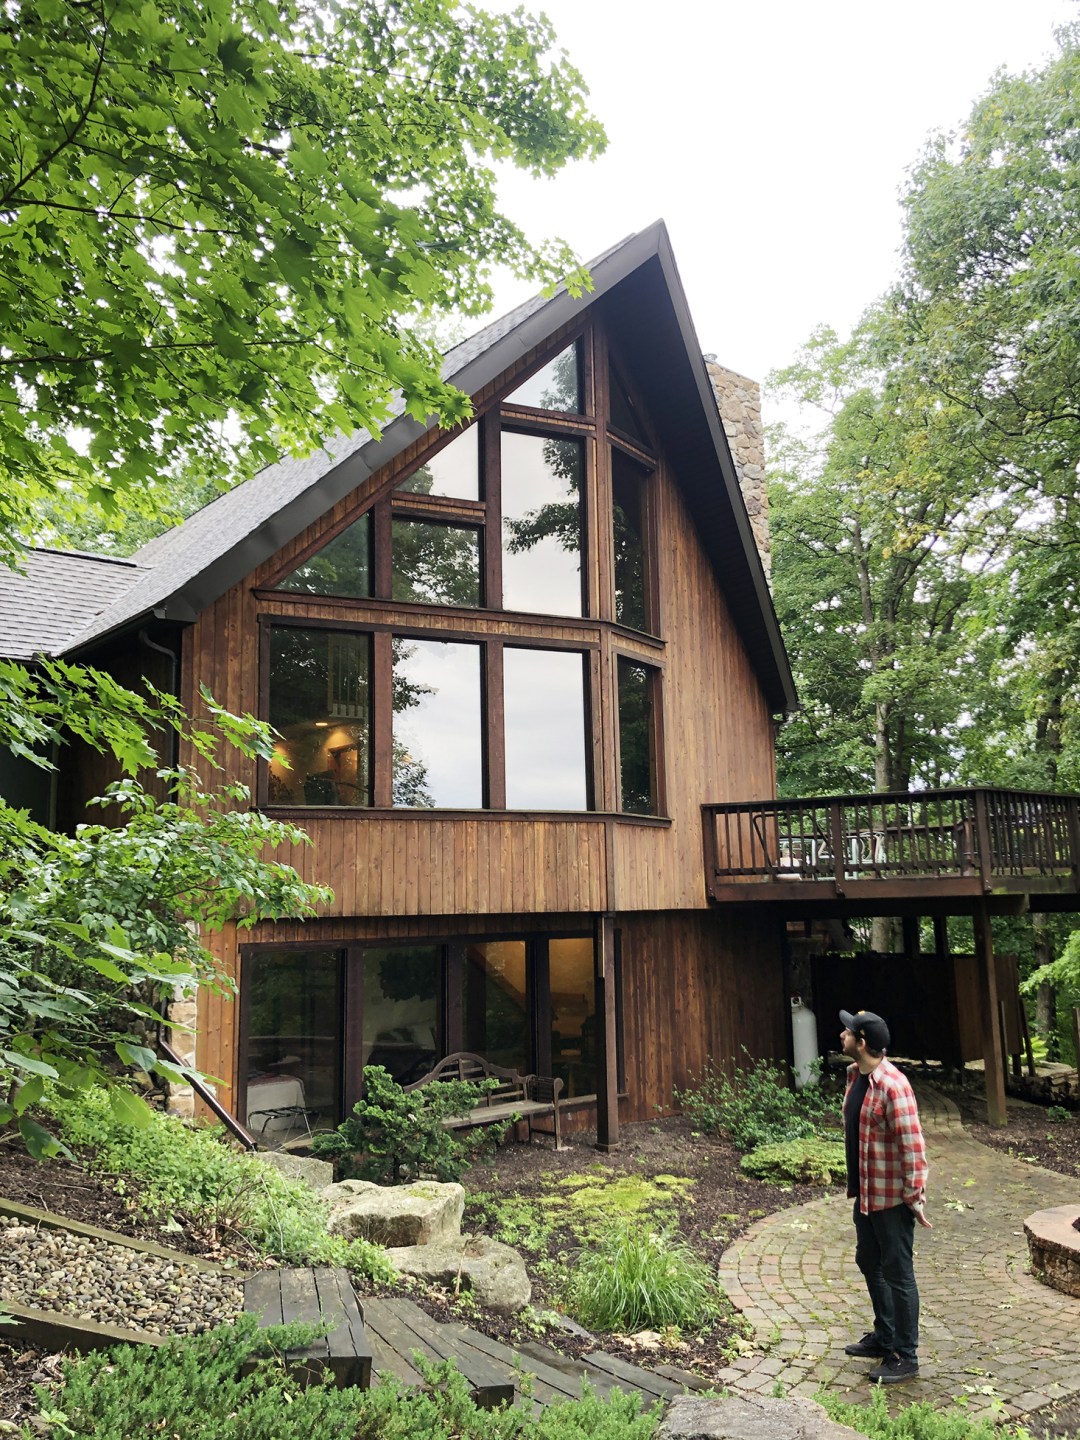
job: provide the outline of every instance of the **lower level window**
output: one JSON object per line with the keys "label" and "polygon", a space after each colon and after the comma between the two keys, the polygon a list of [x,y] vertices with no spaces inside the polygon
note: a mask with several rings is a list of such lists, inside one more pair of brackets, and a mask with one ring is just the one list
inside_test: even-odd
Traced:
{"label": "lower level window", "polygon": [[241,993],[240,1116],[255,1134],[275,1144],[315,1129],[333,1128],[360,1096],[364,1066],[382,1066],[402,1086],[427,1074],[443,1056],[461,1050],[475,1052],[501,1067],[563,1078],[565,1099],[596,1094],[597,1048],[593,936],[587,935],[434,940],[415,943],[356,943],[333,947],[245,947],[242,958]]}

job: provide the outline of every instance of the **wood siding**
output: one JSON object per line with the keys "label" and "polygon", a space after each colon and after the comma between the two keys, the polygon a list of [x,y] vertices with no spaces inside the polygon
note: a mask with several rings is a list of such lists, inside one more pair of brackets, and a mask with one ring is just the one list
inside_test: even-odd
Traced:
{"label": "wood siding", "polygon": [[[755,1056],[784,1055],[786,1043],[779,922],[761,914],[733,917],[720,910],[700,912],[628,913],[617,917],[626,1090],[619,1107],[623,1121],[646,1120],[673,1107],[673,1089],[687,1087],[710,1061],[730,1068],[745,1049]],[[356,940],[419,939],[468,935],[475,938],[542,931],[588,931],[588,921],[577,913],[530,916],[516,914],[384,919],[341,917],[300,924],[261,925],[238,935],[234,929],[210,941],[227,974],[240,980],[240,944],[306,942],[313,948]],[[219,1099],[231,1108],[237,1077],[238,1006],[232,997],[201,992],[199,1000],[200,1067],[220,1080]],[[592,1106],[571,1113],[569,1128],[594,1123]]]}
{"label": "wood siding", "polygon": [[[329,885],[336,894],[327,914],[382,917],[511,912],[523,914],[705,908],[700,808],[703,802],[774,795],[773,728],[759,684],[679,491],[677,479],[661,460],[654,482],[655,552],[653,563],[662,638],[652,639],[614,625],[610,619],[569,620],[368,601],[348,602],[265,590],[324,538],[415,467],[425,448],[419,442],[209,607],[185,636],[188,703],[202,682],[229,711],[261,713],[259,617],[359,624],[579,646],[590,656],[592,741],[588,752],[597,816],[479,812],[465,816],[386,811],[296,810],[288,813],[305,826],[314,844],[283,855],[306,879]],[[623,654],[661,671],[665,824],[613,816],[618,790],[616,766],[616,659]],[[605,539],[586,567],[591,592],[601,576],[608,594],[610,537],[595,517],[610,484],[605,445],[600,445],[586,509],[586,532]],[[233,773],[257,794],[257,766],[240,761]],[[514,380],[510,373],[477,400],[478,412]],[[539,351],[514,370],[529,368]]]}

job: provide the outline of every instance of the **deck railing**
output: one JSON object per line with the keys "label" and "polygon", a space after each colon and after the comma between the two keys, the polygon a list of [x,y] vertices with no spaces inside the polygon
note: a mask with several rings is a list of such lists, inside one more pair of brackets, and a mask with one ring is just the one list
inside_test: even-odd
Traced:
{"label": "deck railing", "polygon": [[705,805],[703,811],[707,887],[712,895],[715,885],[749,880],[820,879],[842,883],[853,880],[977,877],[988,887],[1002,877],[1060,877],[1080,883],[1080,796],[980,788],[838,796]]}

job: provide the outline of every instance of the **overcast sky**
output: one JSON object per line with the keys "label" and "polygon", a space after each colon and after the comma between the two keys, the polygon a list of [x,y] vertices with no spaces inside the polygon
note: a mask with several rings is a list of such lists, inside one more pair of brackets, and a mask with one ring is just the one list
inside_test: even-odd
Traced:
{"label": "overcast sky", "polygon": [[[666,220],[703,351],[755,379],[786,363],[816,324],[847,328],[895,275],[900,234],[899,186],[930,132],[958,126],[999,66],[1014,71],[1038,64],[1053,51],[1053,27],[1080,17],[1078,0],[908,0],[902,7],[865,0],[765,0],[737,5],[675,0],[543,0],[526,8],[545,10],[590,88],[594,110],[609,131],[609,149],[600,162],[572,166],[550,182],[511,173],[503,183],[503,206],[533,236],[560,234],[586,259],[659,218]],[[499,287],[496,314],[523,300],[531,289],[508,282]]]}

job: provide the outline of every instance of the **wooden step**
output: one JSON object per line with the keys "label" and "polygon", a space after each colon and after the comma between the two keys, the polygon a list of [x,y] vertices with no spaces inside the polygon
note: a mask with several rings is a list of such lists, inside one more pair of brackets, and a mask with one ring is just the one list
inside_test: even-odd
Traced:
{"label": "wooden step", "polygon": [[531,1354],[526,1354],[523,1346],[518,1350],[462,1325],[452,1324],[444,1327],[462,1344],[475,1347],[494,1361],[506,1366],[511,1375],[519,1371],[533,1379],[532,1394],[543,1404],[580,1398],[581,1390],[580,1380],[586,1373],[584,1366],[578,1365],[571,1371],[548,1362],[561,1358],[537,1346]]}
{"label": "wooden step", "polygon": [[394,1298],[368,1301],[366,1312],[368,1324],[382,1342],[409,1363],[415,1350],[434,1363],[452,1359],[470,1384],[475,1402],[484,1409],[514,1402],[516,1388],[512,1370],[498,1365],[475,1347],[462,1344],[411,1301]]}
{"label": "wooden step", "polygon": [[601,1351],[591,1353],[583,1357],[586,1364],[625,1382],[626,1387],[635,1388],[657,1399],[665,1399],[683,1393],[683,1387],[659,1375]]}

